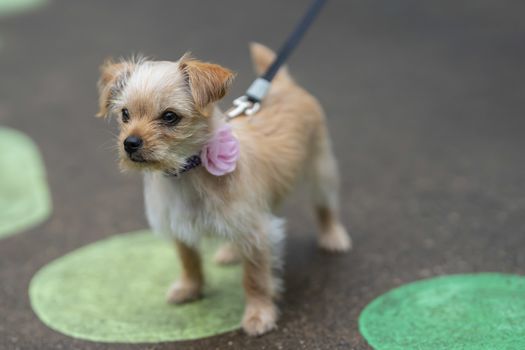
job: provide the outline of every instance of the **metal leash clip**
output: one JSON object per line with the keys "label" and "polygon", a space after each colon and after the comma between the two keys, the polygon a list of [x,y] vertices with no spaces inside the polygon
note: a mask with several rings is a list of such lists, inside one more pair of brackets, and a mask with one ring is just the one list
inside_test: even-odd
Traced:
{"label": "metal leash clip", "polygon": [[246,94],[235,99],[233,102],[234,107],[227,112],[228,117],[231,119],[243,114],[250,116],[258,112],[260,108],[260,103],[251,101]]}
{"label": "metal leash clip", "polygon": [[260,110],[261,106],[261,102],[264,98],[269,90],[270,84],[268,80],[261,78],[257,78],[248,89],[244,95],[234,100],[233,103],[234,107],[227,112],[228,119],[231,119],[244,114],[245,115],[250,116],[256,114]]}

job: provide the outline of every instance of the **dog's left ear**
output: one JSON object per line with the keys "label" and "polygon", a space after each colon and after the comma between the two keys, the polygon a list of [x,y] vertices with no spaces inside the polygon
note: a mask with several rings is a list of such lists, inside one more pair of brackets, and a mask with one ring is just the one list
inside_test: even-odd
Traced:
{"label": "dog's left ear", "polygon": [[99,110],[96,116],[99,117],[106,117],[108,116],[112,101],[124,87],[134,65],[132,62],[122,61],[116,63],[109,59],[105,61],[103,65],[100,67],[101,75],[98,82],[99,100]]}
{"label": "dog's left ear", "polygon": [[184,55],[179,62],[179,67],[185,75],[195,103],[198,108],[202,109],[211,103],[219,100],[224,97],[234,78],[235,74],[228,69],[216,64],[207,63],[192,59],[189,55]]}

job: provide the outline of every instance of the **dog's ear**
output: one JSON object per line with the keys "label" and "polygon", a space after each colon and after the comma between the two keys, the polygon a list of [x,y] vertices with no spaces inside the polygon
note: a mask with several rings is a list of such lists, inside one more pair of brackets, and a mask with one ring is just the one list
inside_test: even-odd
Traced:
{"label": "dog's ear", "polygon": [[187,53],[179,60],[179,67],[183,72],[187,80],[194,101],[197,107],[201,109],[214,102],[224,97],[235,76],[233,72],[219,65],[203,62],[193,59]]}
{"label": "dog's ear", "polygon": [[120,61],[122,62],[115,62],[108,58],[100,68],[101,74],[98,84],[99,98],[99,110],[96,116],[99,117],[106,117],[108,116],[112,101],[121,91],[124,88],[132,70],[134,65],[132,62]]}

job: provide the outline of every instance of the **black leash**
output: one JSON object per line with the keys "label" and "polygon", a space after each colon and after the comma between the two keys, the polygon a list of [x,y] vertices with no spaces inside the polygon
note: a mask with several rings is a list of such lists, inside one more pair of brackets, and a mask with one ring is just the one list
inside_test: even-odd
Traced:
{"label": "black leash", "polygon": [[233,102],[234,107],[226,113],[230,119],[243,114],[250,115],[257,113],[260,108],[260,104],[268,92],[270,84],[278,71],[283,65],[305,34],[321,10],[327,0],[313,0],[308,10],[291,34],[280,49],[277,56],[265,73],[254,81],[242,97],[237,98]]}

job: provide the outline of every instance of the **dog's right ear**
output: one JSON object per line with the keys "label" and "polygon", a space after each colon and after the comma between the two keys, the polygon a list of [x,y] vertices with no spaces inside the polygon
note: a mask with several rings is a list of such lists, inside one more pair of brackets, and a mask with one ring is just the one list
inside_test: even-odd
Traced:
{"label": "dog's right ear", "polygon": [[130,62],[123,61],[119,62],[115,62],[110,59],[107,59],[100,68],[101,74],[98,84],[99,98],[99,110],[96,116],[99,117],[107,117],[109,113],[112,102],[125,86],[128,79],[133,68],[134,64]]}

